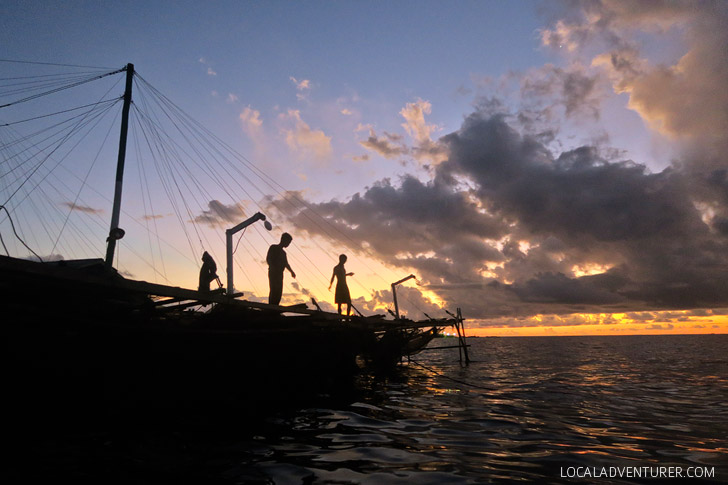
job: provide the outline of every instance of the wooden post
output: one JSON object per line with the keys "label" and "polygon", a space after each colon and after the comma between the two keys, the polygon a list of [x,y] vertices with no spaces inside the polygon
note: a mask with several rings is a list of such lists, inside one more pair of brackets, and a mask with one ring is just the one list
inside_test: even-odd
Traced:
{"label": "wooden post", "polygon": [[119,227],[119,222],[125,158],[128,127],[128,118],[132,95],[132,90],[134,70],[133,64],[129,63],[126,67],[126,83],[124,97],[124,102],[122,112],[121,126],[117,166],[115,189],[112,215],[105,262],[106,268],[111,268],[112,266],[116,243],[116,240],[124,236],[124,232]]}
{"label": "wooden post", "polygon": [[459,362],[462,367],[463,359],[463,349],[461,335],[460,329],[460,325],[458,320],[457,319],[455,325],[458,338]]}
{"label": "wooden post", "polygon": [[467,346],[465,333],[464,326],[464,318],[462,317],[462,313],[460,308],[457,309],[457,314],[460,320],[461,329],[462,329],[463,350],[465,355],[466,364],[467,366],[470,362],[468,351],[468,346]]}
{"label": "wooden post", "polygon": [[463,353],[465,357],[465,364],[468,365],[470,361],[467,349],[467,345],[465,337],[464,326],[464,319],[460,308],[457,308],[455,316],[450,311],[445,310],[454,320],[454,326],[456,330],[458,337],[458,346],[459,352],[460,362],[461,366],[463,362]]}

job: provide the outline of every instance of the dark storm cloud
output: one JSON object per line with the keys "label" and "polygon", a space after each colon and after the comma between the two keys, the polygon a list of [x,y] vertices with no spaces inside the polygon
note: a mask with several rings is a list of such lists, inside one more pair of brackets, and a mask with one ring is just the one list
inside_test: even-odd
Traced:
{"label": "dark storm cloud", "polygon": [[535,302],[558,303],[570,305],[576,304],[597,305],[621,302],[624,298],[593,283],[586,278],[570,278],[561,273],[546,273],[537,275],[524,283],[513,286],[513,290],[524,302]]}
{"label": "dark storm cloud", "polygon": [[[450,156],[435,168],[429,183],[406,174],[397,184],[386,179],[343,202],[332,200],[289,214],[296,226],[313,234],[323,234],[319,227],[311,224],[310,210],[324,216],[344,236],[341,241],[354,241],[357,250],[371,253],[391,265],[414,269],[425,288],[436,292],[452,307],[461,306],[470,317],[525,316],[541,313],[609,312],[725,306],[728,301],[724,283],[728,268],[728,240],[722,234],[719,221],[711,229],[697,208],[689,177],[676,166],[659,173],[650,173],[643,165],[627,160],[612,160],[602,157],[600,147],[587,146],[555,155],[537,138],[521,133],[508,123],[506,115],[477,112],[467,118],[460,129],[439,140]],[[711,180],[716,191],[723,190],[726,175],[715,171]]]}
{"label": "dark storm cloud", "polygon": [[522,136],[507,124],[502,117],[483,118],[475,113],[468,118],[459,132],[447,136],[442,140],[450,149],[450,161],[440,167],[442,171],[466,175],[479,184],[479,196],[497,213],[518,219],[530,232],[549,235],[573,241],[615,241],[678,235],[686,229],[705,230],[682,186],[683,180],[671,171],[648,175],[644,166],[627,161],[611,163],[601,158],[594,147],[583,147],[563,153],[553,160],[543,145],[527,136]]}
{"label": "dark storm cloud", "polygon": [[[479,98],[477,107],[457,131],[433,141],[423,117],[413,125],[425,130],[415,139],[428,141],[428,150],[447,155],[433,158],[427,182],[406,174],[398,181],[383,180],[344,201],[325,201],[288,214],[300,229],[331,238],[332,233],[312,224],[310,210],[327,218],[351,250],[370,253],[386,263],[415,271],[424,289],[434,291],[451,309],[459,305],[469,318],[515,318],[513,326],[536,314],[640,312],[726,307],[728,264],[728,115],[728,8],[726,2],[616,2],[595,0],[571,3],[567,13],[542,33],[543,44],[558,48],[570,61],[568,69],[548,65],[508,79],[518,81],[520,105],[514,114],[498,96]],[[680,142],[681,150],[667,169],[655,174],[638,161],[628,160],[604,138],[568,151],[558,151],[559,119],[574,119],[585,114],[598,120],[600,104],[608,90],[625,95],[630,106],[653,130]],[[672,65],[651,62],[640,47],[644,36],[680,31],[686,52]],[[387,157],[416,154],[396,135],[377,136],[372,130],[364,146]],[[578,324],[579,319],[568,318],[561,324]]]}
{"label": "dark storm cloud", "polygon": [[557,238],[569,247],[568,253],[580,252],[588,261],[599,252],[612,254],[615,267],[605,274],[612,277],[609,288],[593,284],[586,288],[571,278],[551,276],[516,285],[525,301],[539,294],[556,302],[571,303],[574,299],[593,304],[616,302],[627,300],[637,305],[685,308],[726,302],[726,296],[721,294],[721,276],[726,270],[726,241],[713,235],[695,206],[688,175],[673,167],[658,174],[649,174],[644,166],[628,161],[609,161],[601,158],[594,147],[583,147],[551,158],[543,146],[510,128],[502,117],[484,118],[475,113],[464,124],[461,130],[442,139],[450,148],[450,159],[439,170],[469,176],[479,184],[478,194],[494,214],[518,221],[518,226],[536,238]]}
{"label": "dark storm cloud", "polygon": [[[424,183],[411,176],[405,176],[399,185],[394,185],[387,179],[381,181],[361,194],[357,193],[347,202],[332,201],[313,205],[308,209],[289,215],[298,227],[313,233],[321,233],[322,229],[314,223],[315,219],[310,211],[326,218],[346,240],[358,242],[360,251],[365,248],[394,265],[415,267],[435,278],[460,281],[476,274],[477,268],[469,267],[468,262],[473,259],[480,261],[502,261],[503,255],[483,240],[500,238],[506,232],[506,225],[480,210],[476,201],[472,200],[467,192],[460,192],[450,186],[438,182]],[[438,257],[434,258],[428,254],[437,251]],[[465,259],[461,255],[471,255]]]}

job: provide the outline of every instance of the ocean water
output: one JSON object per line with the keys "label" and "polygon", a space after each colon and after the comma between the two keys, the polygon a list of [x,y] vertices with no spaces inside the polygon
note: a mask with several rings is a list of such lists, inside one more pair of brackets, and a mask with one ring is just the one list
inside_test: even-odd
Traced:
{"label": "ocean water", "polygon": [[[250,426],[173,432],[146,430],[86,433],[34,441],[35,467],[15,477],[66,478],[85,483],[112,483],[391,484],[508,483],[516,481],[552,483],[728,483],[728,335],[654,336],[491,338],[469,338],[471,365],[460,367],[457,349],[431,350],[420,353],[387,378],[362,377],[352,389],[331,391],[310,401],[273,411],[268,416],[250,416]],[[452,339],[436,339],[429,347],[454,344]]]}

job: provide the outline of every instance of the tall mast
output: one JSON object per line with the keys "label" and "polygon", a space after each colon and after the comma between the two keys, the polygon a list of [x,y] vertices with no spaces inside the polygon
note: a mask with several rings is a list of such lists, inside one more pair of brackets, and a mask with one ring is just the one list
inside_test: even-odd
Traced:
{"label": "tall mast", "polygon": [[126,67],[126,82],[122,115],[118,157],[114,198],[112,216],[109,235],[107,239],[108,244],[106,253],[105,264],[107,268],[111,268],[112,266],[117,239],[121,239],[124,235],[124,231],[118,227],[121,205],[122,185],[125,159],[128,125],[128,118],[132,95],[132,84],[134,72],[134,64],[128,63]]}

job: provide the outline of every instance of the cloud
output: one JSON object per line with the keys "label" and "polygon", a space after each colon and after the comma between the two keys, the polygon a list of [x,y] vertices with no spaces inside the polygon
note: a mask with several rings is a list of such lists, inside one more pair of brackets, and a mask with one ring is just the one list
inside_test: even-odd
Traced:
{"label": "cloud", "polygon": [[31,261],[40,261],[44,262],[59,261],[64,261],[65,259],[63,255],[56,253],[52,253],[54,254],[44,255],[39,257],[34,255],[32,256],[28,256],[24,259]]}
{"label": "cloud", "polygon": [[217,76],[217,72],[210,66],[210,62],[205,58],[204,57],[200,57],[198,61],[200,63],[206,66],[207,66],[207,75],[210,76]]}
{"label": "cloud", "polygon": [[285,113],[279,115],[279,120],[283,126],[281,132],[290,151],[302,158],[311,157],[318,161],[323,161],[329,159],[332,153],[331,137],[327,136],[322,130],[312,130],[309,125],[301,119],[300,110],[289,110]]}
{"label": "cloud", "polygon": [[227,205],[217,200],[212,200],[208,202],[208,209],[202,211],[200,215],[196,216],[193,220],[193,222],[205,224],[215,227],[220,226],[224,226],[228,224],[241,222],[245,217],[245,213],[241,204],[233,204]]}
{"label": "cloud", "polygon": [[438,128],[434,125],[427,125],[425,121],[425,114],[429,115],[431,112],[431,104],[427,101],[419,100],[416,102],[408,104],[399,112],[406,121],[402,125],[409,135],[419,144],[431,142],[432,140],[431,136]]}
{"label": "cloud", "polygon": [[400,112],[406,121],[402,125],[409,135],[414,139],[415,143],[412,153],[415,158],[422,161],[428,160],[436,163],[444,160],[444,151],[443,147],[432,139],[432,135],[441,129],[435,125],[428,125],[425,120],[425,115],[431,114],[431,104],[427,101],[419,100],[413,103],[408,103]]}
{"label": "cloud", "polygon": [[705,223],[692,201],[692,186],[688,174],[674,166],[656,175],[634,161],[605,158],[599,146],[584,146],[554,154],[537,138],[517,130],[504,115],[487,112],[476,111],[466,118],[460,129],[437,140],[447,149],[447,160],[437,166],[430,181],[423,182],[408,174],[395,182],[386,178],[346,200],[312,203],[307,208],[287,215],[297,229],[322,236],[321,228],[311,223],[314,213],[325,217],[341,236],[341,243],[356,241],[351,249],[377,258],[392,266],[415,271],[424,284],[452,307],[461,306],[472,319],[576,313],[602,313],[725,306],[728,301],[723,282],[728,265],[728,239]]}
{"label": "cloud", "polygon": [[248,106],[240,113],[239,117],[242,123],[243,131],[250,137],[254,139],[258,138],[261,132],[263,123],[260,117],[260,112]]}
{"label": "cloud", "polygon": [[[559,48],[566,58],[564,66],[551,65],[489,81],[497,93],[480,99],[458,129],[440,137],[440,128],[426,121],[432,110],[430,103],[419,99],[401,108],[403,134],[375,130],[371,125],[358,125],[369,136],[359,144],[382,157],[436,161],[428,172],[381,180],[343,200],[311,202],[299,209],[288,208],[285,215],[297,231],[330,239],[334,227],[340,245],[348,247],[350,258],[365,254],[405,273],[414,272],[422,284],[405,290],[420,306],[435,305],[425,295],[434,294],[449,308],[461,307],[468,318],[515,326],[617,324],[614,313],[625,313],[640,324],[666,329],[700,316],[701,309],[728,307],[724,276],[728,273],[728,126],[726,28],[715,28],[728,17],[726,3],[706,1],[701,9],[689,2],[594,2],[580,2],[541,36],[545,45]],[[629,97],[629,106],[656,131],[681,141],[683,150],[660,172],[651,172],[644,163],[627,158],[603,136],[565,147],[557,137],[568,123],[600,120],[605,98],[615,92]],[[672,60],[653,61],[640,42],[645,37],[658,40],[681,33],[685,52]],[[391,295],[377,292],[366,303],[366,309],[382,308]],[[497,94],[507,83],[519,90],[516,105]],[[320,215],[328,221],[324,228],[311,222]]]}
{"label": "cloud", "polygon": [[297,90],[302,91],[307,90],[311,88],[310,81],[311,80],[304,79],[299,81],[295,77],[291,76],[289,79],[295,84]]}
{"label": "cloud", "polygon": [[371,125],[359,125],[356,131],[368,129],[369,135],[367,139],[359,142],[365,148],[376,153],[385,158],[392,159],[408,156],[422,162],[429,161],[435,163],[442,161],[445,156],[444,147],[437,141],[432,138],[433,134],[440,130],[439,126],[426,124],[425,115],[431,114],[431,104],[427,101],[419,100],[412,103],[408,103],[398,112],[406,121],[401,125],[414,143],[410,146],[406,143],[403,135],[384,131],[380,137]]}
{"label": "cloud", "polygon": [[[629,107],[637,112],[655,130],[689,145],[703,154],[701,165],[707,164],[715,168],[728,148],[725,133],[728,128],[728,91],[724,88],[728,76],[728,31],[725,27],[728,22],[728,6],[721,1],[629,2],[601,1],[580,3],[575,16],[570,22],[560,21],[551,29],[542,31],[543,44],[553,47],[566,44],[572,56],[591,57],[591,64],[606,70],[615,91],[629,96]],[[674,60],[650,61],[648,53],[639,41],[646,34],[652,35],[657,42],[667,43],[676,33],[680,33],[684,52]]]}
{"label": "cloud", "polygon": [[69,208],[73,211],[83,212],[89,214],[101,214],[104,212],[103,209],[98,209],[69,202],[62,202],[61,205]]}
{"label": "cloud", "polygon": [[385,158],[397,158],[408,154],[411,152],[408,148],[402,141],[402,137],[399,135],[389,133],[385,131],[382,137],[378,136],[371,127],[369,130],[369,137],[365,140],[359,142],[363,147],[376,153]]}
{"label": "cloud", "polygon": [[226,102],[230,104],[235,103],[238,101],[239,101],[239,97],[236,95],[232,93],[229,93],[226,99]]}
{"label": "cloud", "polygon": [[546,106],[539,106],[539,110],[544,113],[559,106],[564,108],[565,117],[584,116],[598,119],[600,103],[605,97],[604,87],[600,85],[598,76],[589,72],[587,68],[575,62],[567,68],[563,68],[548,64],[537,69],[530,70],[526,75],[520,77],[520,87],[521,95],[526,103],[532,107],[546,103]]}
{"label": "cloud", "polygon": [[306,79],[299,80],[292,76],[289,78],[294,84],[298,92],[296,95],[297,99],[300,101],[306,100],[309,92],[311,88],[311,84],[310,80]]}

